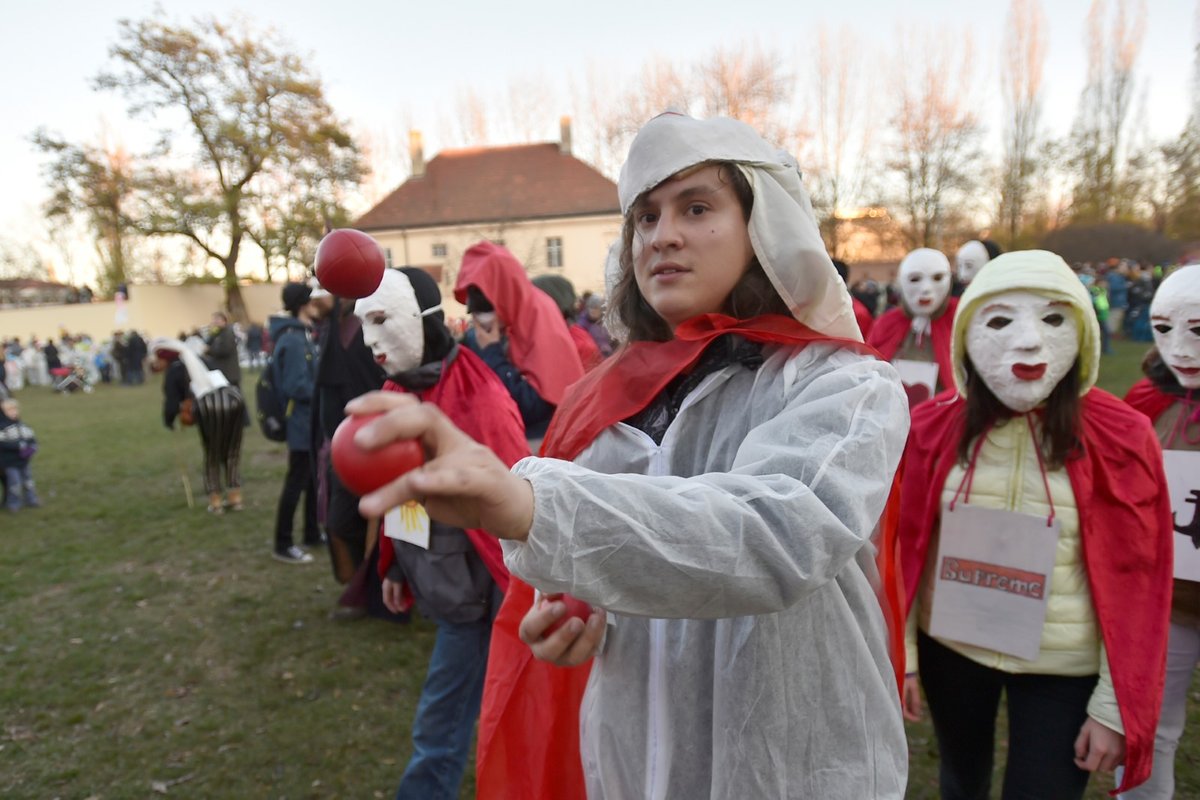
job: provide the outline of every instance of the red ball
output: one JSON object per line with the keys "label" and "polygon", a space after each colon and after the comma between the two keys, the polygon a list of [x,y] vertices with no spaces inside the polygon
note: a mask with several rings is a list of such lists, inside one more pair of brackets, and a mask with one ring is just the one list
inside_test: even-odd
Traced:
{"label": "red ball", "polygon": [[370,235],[354,229],[337,229],[324,236],[317,247],[315,271],[321,286],[334,295],[347,298],[362,298],[371,295],[380,285],[386,264],[383,251]]}
{"label": "red ball", "polygon": [[354,436],[357,430],[380,415],[350,415],[339,425],[331,441],[331,456],[334,469],[342,483],[355,494],[360,496],[370,493],[424,463],[424,450],[417,440],[403,440],[392,442],[376,450],[365,450],[354,442]]}
{"label": "red ball", "polygon": [[562,601],[566,606],[566,610],[563,616],[554,621],[545,631],[543,636],[549,636],[556,631],[570,619],[574,617],[586,622],[593,611],[591,605],[570,595],[560,593],[543,596],[546,601]]}

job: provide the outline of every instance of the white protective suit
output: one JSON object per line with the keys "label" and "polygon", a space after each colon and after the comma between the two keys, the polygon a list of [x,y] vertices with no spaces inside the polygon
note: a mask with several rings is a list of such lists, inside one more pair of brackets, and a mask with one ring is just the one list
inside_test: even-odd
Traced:
{"label": "white protective suit", "polygon": [[[876,573],[870,536],[886,499],[907,433],[909,409],[892,365],[820,342],[803,348],[763,347],[764,363],[755,371],[736,363],[710,374],[690,393],[658,446],[648,435],[622,422],[605,430],[572,462],[528,457],[513,468],[533,486],[536,511],[526,543],[503,542],[509,570],[545,592],[563,591],[608,610],[608,628],[591,674],[581,713],[581,751],[589,798],[674,798],[867,800],[904,797],[907,749],[881,609],[871,582]],[[792,296],[792,307],[809,320],[832,320],[839,331],[849,312],[849,299],[824,287],[826,258],[811,258],[782,280],[802,287],[800,270],[809,270],[825,299]],[[763,141],[742,123],[663,116],[646,125],[682,128],[720,124],[717,140]],[[756,192],[754,214],[788,214],[816,232],[813,219],[778,199],[782,192]],[[780,186],[766,168],[740,162],[756,185]],[[627,208],[640,191],[627,194],[622,174],[622,202]],[[776,160],[772,168],[789,177],[787,162]],[[660,180],[689,165],[668,165]]]}

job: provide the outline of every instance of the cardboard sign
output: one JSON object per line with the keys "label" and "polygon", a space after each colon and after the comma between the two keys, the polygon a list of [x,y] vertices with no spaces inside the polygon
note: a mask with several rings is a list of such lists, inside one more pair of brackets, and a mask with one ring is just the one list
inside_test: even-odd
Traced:
{"label": "cardboard sign", "polygon": [[383,530],[387,537],[401,541],[405,541],[428,551],[430,540],[430,520],[423,506],[415,501],[410,501],[385,513]]}
{"label": "cardboard sign", "polygon": [[920,403],[932,398],[937,392],[936,388],[939,370],[939,365],[935,362],[923,362],[904,359],[898,359],[891,362],[898,372],[909,400],[909,407],[913,408]]}
{"label": "cardboard sign", "polygon": [[1174,577],[1185,580],[1200,581],[1200,451],[1164,450],[1164,464],[1173,516],[1174,540]]}
{"label": "cardboard sign", "polygon": [[929,633],[936,637],[989,649],[1032,661],[1039,655],[1060,528],[1057,520],[1048,526],[1046,517],[960,504],[952,511],[943,505]]}

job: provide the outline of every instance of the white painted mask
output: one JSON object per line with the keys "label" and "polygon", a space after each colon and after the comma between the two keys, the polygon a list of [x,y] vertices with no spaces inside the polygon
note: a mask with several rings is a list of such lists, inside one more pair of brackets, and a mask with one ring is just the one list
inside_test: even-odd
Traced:
{"label": "white painted mask", "polygon": [[974,317],[968,322],[965,340],[966,350],[974,368],[988,388],[1005,406],[1019,413],[1030,411],[1045,401],[1074,364],[1079,354],[1080,335],[1074,312],[1070,305],[1027,291],[1013,291],[992,296],[983,301]]}
{"label": "white painted mask", "polygon": [[420,366],[424,347],[422,312],[411,284],[401,272],[390,269],[385,271],[379,287],[371,296],[357,300],[354,313],[361,319],[364,341],[386,374],[391,376]]}
{"label": "white painted mask", "polygon": [[956,274],[960,282],[964,284],[969,284],[981,267],[990,260],[986,247],[980,242],[976,240],[970,240],[960,247],[956,254]]}
{"label": "white painted mask", "polygon": [[1155,343],[1163,360],[1182,386],[1187,389],[1200,389],[1200,266],[1188,266],[1176,270],[1162,282],[1151,303],[1151,322]]}
{"label": "white painted mask", "polygon": [[951,287],[949,262],[945,255],[939,251],[928,248],[920,248],[909,253],[900,264],[899,273],[900,290],[906,306],[914,317],[929,317],[942,307],[949,293]]}

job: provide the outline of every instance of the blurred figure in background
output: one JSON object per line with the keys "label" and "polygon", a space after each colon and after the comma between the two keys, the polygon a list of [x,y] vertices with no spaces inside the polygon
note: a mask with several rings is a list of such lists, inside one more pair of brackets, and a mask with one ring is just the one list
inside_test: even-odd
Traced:
{"label": "blurred figure in background", "polygon": [[538,276],[532,280],[532,284],[549,296],[559,308],[585,371],[589,370],[599,364],[602,358],[598,345],[589,333],[576,323],[577,309],[576,293],[572,284],[567,278],[557,275],[547,274]]}

